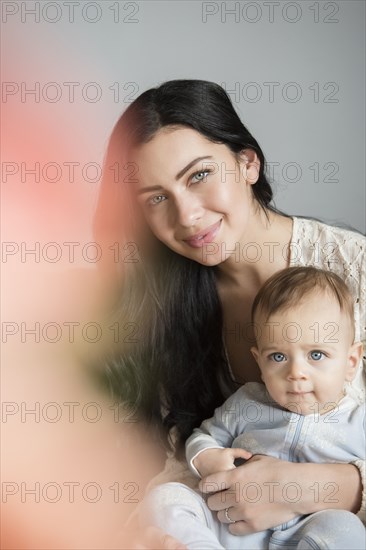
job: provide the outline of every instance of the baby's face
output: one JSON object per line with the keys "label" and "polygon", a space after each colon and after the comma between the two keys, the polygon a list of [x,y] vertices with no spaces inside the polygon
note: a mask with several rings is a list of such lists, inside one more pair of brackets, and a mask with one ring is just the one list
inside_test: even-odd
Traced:
{"label": "baby's face", "polygon": [[323,413],[336,407],[344,392],[345,381],[351,381],[355,374],[361,355],[360,343],[352,345],[353,335],[351,323],[347,315],[341,311],[338,303],[334,298],[326,294],[314,293],[313,297],[308,295],[297,307],[275,313],[266,320],[259,315],[256,320],[258,346],[252,349],[261,371],[263,380],[271,397],[279,404],[289,410],[305,415],[317,413]]}

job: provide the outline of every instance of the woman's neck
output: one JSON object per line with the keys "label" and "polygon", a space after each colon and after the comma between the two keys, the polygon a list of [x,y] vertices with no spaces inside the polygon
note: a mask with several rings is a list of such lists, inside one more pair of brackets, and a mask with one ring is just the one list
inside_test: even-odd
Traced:
{"label": "woman's neck", "polygon": [[233,255],[216,267],[218,285],[229,285],[233,289],[259,289],[266,280],[273,274],[289,265],[288,252],[293,230],[293,219],[269,210],[259,209],[252,217],[249,225],[250,229],[243,237],[242,242],[238,243],[240,249],[239,262],[237,257]]}

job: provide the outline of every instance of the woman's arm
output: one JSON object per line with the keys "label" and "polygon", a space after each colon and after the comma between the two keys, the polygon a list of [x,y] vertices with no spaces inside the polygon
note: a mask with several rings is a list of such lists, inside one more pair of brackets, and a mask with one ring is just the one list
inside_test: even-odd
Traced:
{"label": "woman's arm", "polygon": [[[218,519],[226,524],[225,509],[230,508],[230,517],[236,521],[228,526],[231,533],[239,535],[263,530],[276,526],[297,516],[331,508],[344,509],[356,513],[360,510],[362,497],[362,483],[358,468],[352,464],[333,464],[293,463],[262,455],[256,455],[245,464],[233,470],[210,475],[200,481],[200,488],[204,492],[220,491],[208,497],[208,506],[213,510],[218,511]],[[219,489],[226,487],[224,491]]]}

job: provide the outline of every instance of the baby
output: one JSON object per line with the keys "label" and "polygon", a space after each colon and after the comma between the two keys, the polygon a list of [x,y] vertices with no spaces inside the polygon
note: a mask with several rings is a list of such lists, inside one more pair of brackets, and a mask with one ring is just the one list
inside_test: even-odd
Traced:
{"label": "baby", "polygon": [[[252,310],[252,319],[255,330],[256,344],[251,350],[258,364],[264,384],[250,383],[244,385],[195,430],[186,443],[186,456],[191,469],[202,478],[214,473],[235,468],[235,459],[245,459],[256,454],[263,454],[294,462],[328,462],[351,463],[366,458],[365,428],[365,404],[353,393],[351,383],[357,372],[362,352],[362,343],[355,342],[353,300],[345,283],[336,274],[311,267],[297,267],[282,270],[270,278],[256,296]],[[235,507],[225,508],[225,523],[221,523],[199,495],[181,484],[169,483],[153,489],[146,499],[144,510],[144,520],[161,528],[185,544],[188,549],[276,549],[281,548],[349,550],[364,549],[366,543],[365,528],[357,515],[341,510],[323,510],[310,515],[297,517],[286,523],[262,532],[240,536],[230,534],[227,524],[235,522]],[[296,480],[290,489],[296,492]],[[256,489],[255,479],[250,490]],[[262,488],[257,487],[257,499]],[[336,486],[331,496],[336,495]]]}

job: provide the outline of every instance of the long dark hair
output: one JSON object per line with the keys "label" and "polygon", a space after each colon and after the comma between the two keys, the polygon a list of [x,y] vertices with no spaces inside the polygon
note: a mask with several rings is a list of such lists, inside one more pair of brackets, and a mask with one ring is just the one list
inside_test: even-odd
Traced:
{"label": "long dark hair", "polygon": [[[223,314],[216,286],[215,270],[178,255],[159,242],[153,240],[154,254],[148,254],[147,247],[139,249],[140,261],[132,265],[124,265],[119,274],[121,281],[115,315],[121,320],[121,327],[125,321],[135,323],[140,335],[136,344],[123,345],[106,366],[111,386],[117,397],[131,403],[143,417],[168,431],[174,426],[179,440],[183,442],[203,419],[212,415],[214,409],[224,401],[223,386],[231,383],[223,340]],[[192,128],[213,142],[224,144],[237,156],[243,149],[255,150],[260,162],[258,181],[252,187],[255,199],[263,209],[271,208],[272,191],[266,175],[265,159],[260,146],[241,121],[224,89],[215,83],[199,80],[172,80],[144,92],[127,108],[114,127],[108,146],[94,225],[96,240],[105,244],[126,240],[138,214],[133,201],[133,184],[134,166],[128,161],[130,149],[151,140],[159,129],[167,126]],[[121,174],[124,169],[130,175],[122,179]],[[121,176],[116,179],[116,166]]]}

